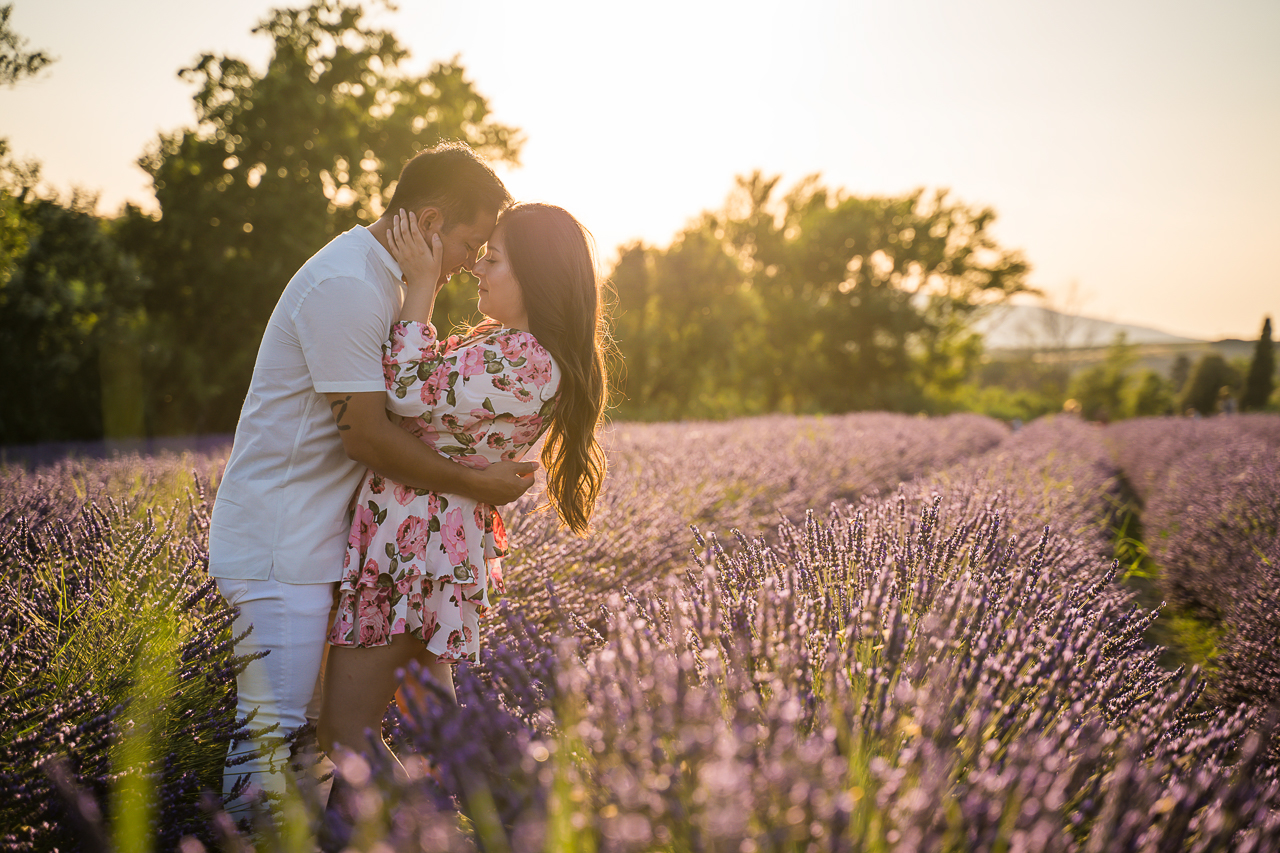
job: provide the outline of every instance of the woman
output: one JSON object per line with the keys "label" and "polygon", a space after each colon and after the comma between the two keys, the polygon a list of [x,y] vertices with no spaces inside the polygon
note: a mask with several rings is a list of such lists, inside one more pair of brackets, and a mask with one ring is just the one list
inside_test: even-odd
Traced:
{"label": "woman", "polygon": [[[407,282],[406,301],[383,354],[389,408],[404,428],[461,464],[482,468],[500,459],[517,460],[546,432],[542,461],[547,471],[547,496],[562,521],[578,534],[585,533],[606,468],[603,453],[594,435],[606,398],[599,289],[586,230],[564,209],[540,203],[513,206],[500,217],[485,254],[472,270],[479,281],[479,309],[488,319],[466,336],[439,341],[430,322],[440,270],[440,237],[429,247],[409,215],[396,216],[389,242]],[[490,585],[502,592],[501,559],[507,552],[506,534],[496,509],[462,497],[406,488],[370,471],[358,495],[327,662],[325,692],[318,733],[322,748],[329,752],[335,744],[362,750],[372,732],[374,747],[395,760],[379,736],[382,718],[398,687],[396,672],[416,659],[452,694],[452,664],[479,657],[479,619],[489,607]]]}

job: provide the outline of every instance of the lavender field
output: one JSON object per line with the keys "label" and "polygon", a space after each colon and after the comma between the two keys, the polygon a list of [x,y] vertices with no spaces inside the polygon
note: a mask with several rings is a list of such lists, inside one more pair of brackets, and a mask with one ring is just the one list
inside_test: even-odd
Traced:
{"label": "lavender field", "polygon": [[[1043,419],[1015,432],[988,418],[859,414],[805,418],[775,416],[716,423],[614,424],[606,438],[612,468],[590,538],[572,538],[529,495],[506,513],[514,547],[506,595],[479,666],[458,670],[459,708],[428,701],[389,713],[384,729],[402,755],[425,755],[435,769],[404,782],[355,758],[338,769],[362,791],[349,845],[356,850],[859,851],[1263,851],[1280,849],[1280,787],[1273,706],[1280,697],[1280,547],[1280,417],[1133,420],[1103,428],[1067,418]],[[208,510],[225,453],[83,462],[0,472],[0,547],[4,568],[0,667],[5,713],[0,735],[0,849],[248,849],[246,828],[233,826],[214,798],[226,744],[253,724],[234,718],[230,617],[204,572]],[[303,766],[298,795],[255,831],[259,850],[310,849],[320,792]],[[1175,668],[1151,641],[1160,601],[1212,628],[1205,668]],[[1146,587],[1115,561],[1118,541],[1140,529]]]}

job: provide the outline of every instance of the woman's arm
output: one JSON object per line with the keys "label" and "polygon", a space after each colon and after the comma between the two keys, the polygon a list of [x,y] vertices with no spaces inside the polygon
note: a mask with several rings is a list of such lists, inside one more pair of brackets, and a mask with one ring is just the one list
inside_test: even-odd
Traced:
{"label": "woman's arm", "polygon": [[389,250],[400,266],[406,285],[407,293],[399,317],[399,321],[410,321],[429,324],[438,292],[442,261],[442,243],[439,233],[432,233],[430,244],[419,229],[416,218],[402,210],[393,216],[392,227],[386,232]]}

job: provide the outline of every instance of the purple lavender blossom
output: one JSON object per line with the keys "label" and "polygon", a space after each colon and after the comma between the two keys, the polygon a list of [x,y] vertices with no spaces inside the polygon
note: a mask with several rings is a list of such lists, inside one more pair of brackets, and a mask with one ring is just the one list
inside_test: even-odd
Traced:
{"label": "purple lavender blossom", "polygon": [[[386,732],[411,769],[409,780],[353,756],[338,771],[358,792],[346,831],[359,849],[594,849],[1185,851],[1280,849],[1280,785],[1268,756],[1263,715],[1255,708],[1206,709],[1199,675],[1165,670],[1143,638],[1156,613],[1139,608],[1116,578],[1111,529],[1127,471],[1112,453],[1111,432],[1064,417],[1041,420],[1014,434],[986,419],[855,415],[839,418],[761,418],[717,424],[617,425],[610,434],[611,473],[592,538],[563,535],[530,495],[511,519],[510,594],[492,622],[479,665],[458,667],[459,707],[442,700],[420,671],[424,698],[388,715]],[[226,702],[234,672],[223,613],[200,582],[203,500],[193,500],[188,518],[161,532],[113,511],[103,500],[69,526],[52,511],[37,525],[10,518],[0,529],[8,602],[32,617],[56,612],[55,593],[90,602],[117,565],[145,567],[125,593],[187,601],[215,633],[185,647],[181,673],[221,710],[183,737],[231,738],[239,725]],[[123,714],[84,693],[59,716],[88,732],[71,746],[71,774],[0,778],[0,793],[59,802],[18,843],[46,847],[66,839],[63,817],[88,821],[105,783],[100,760]],[[188,789],[169,781],[157,833],[169,848],[186,832],[233,850],[247,842],[222,816],[198,818]],[[34,711],[0,734],[6,767],[33,767],[57,737]],[[5,698],[13,678],[54,661],[53,638],[27,637],[18,618],[5,622]],[[1239,634],[1236,671],[1243,686],[1272,677],[1250,668],[1270,622],[1240,618],[1263,629]],[[1239,599],[1240,612],[1275,614],[1272,578]],[[214,776],[171,748],[164,780]],[[74,568],[60,586],[47,580],[49,557]],[[318,811],[319,795],[304,785],[303,799]]]}

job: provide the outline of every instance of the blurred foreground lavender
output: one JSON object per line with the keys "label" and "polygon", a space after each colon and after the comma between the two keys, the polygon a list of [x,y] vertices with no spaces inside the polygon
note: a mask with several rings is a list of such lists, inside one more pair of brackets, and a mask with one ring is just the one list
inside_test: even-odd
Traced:
{"label": "blurred foreground lavender", "polygon": [[[204,790],[218,787],[225,750],[236,731],[233,692],[237,661],[230,653],[230,614],[207,574],[207,504],[198,484],[183,514],[174,506],[164,527],[129,494],[119,503],[106,496],[86,502],[63,480],[61,490],[43,491],[49,472],[30,478],[6,471],[7,483],[27,486],[4,494],[4,526],[0,531],[0,557],[4,570],[0,593],[0,681],[6,716],[0,734],[0,846],[14,850],[76,849],[77,826],[93,825],[111,793],[118,813],[131,809],[143,815],[144,830],[168,850],[185,835],[202,834],[208,818],[198,805]],[[53,515],[51,507],[80,505],[66,520]],[[157,481],[142,477],[130,482],[147,490]],[[139,762],[121,761],[132,743]],[[144,795],[150,805],[129,802]]]}
{"label": "blurred foreground lavender", "polygon": [[[592,539],[575,540],[556,531],[548,514],[512,514],[511,594],[494,623],[480,665],[458,669],[459,708],[424,700],[387,720],[399,752],[429,756],[434,772],[410,760],[411,780],[351,758],[341,772],[362,794],[357,797],[352,849],[417,850],[1280,850],[1280,790],[1263,748],[1268,729],[1261,705],[1204,710],[1196,677],[1159,666],[1142,637],[1155,613],[1142,610],[1118,581],[1111,559],[1124,456],[1113,456],[1110,432],[1063,417],[1035,422],[1014,435],[995,422],[965,416],[938,420],[855,414],[841,418],[762,418],[724,423],[613,426],[608,443],[613,469]],[[4,497],[9,506],[47,507],[40,537],[7,514],[5,701],[32,671],[92,687],[87,675],[60,675],[59,641],[28,636],[50,631],[54,578],[94,578],[94,559],[139,589],[108,600],[91,598],[95,582],[77,580],[70,599],[123,621],[117,607],[166,600],[185,622],[185,668],[165,683],[187,685],[169,718],[198,728],[181,731],[186,744],[213,745],[196,757],[165,727],[156,831],[163,849],[186,833],[213,843],[181,779],[207,779],[235,724],[225,704],[234,662],[228,657],[225,611],[198,585],[205,508],[197,495],[166,532],[147,532],[138,503],[96,535],[92,510],[64,530],[53,510],[31,497]],[[96,768],[125,710],[103,720],[79,741],[43,726],[43,718],[0,733],[0,798],[42,784],[47,823],[64,808],[34,767],[64,749],[72,770],[61,776],[106,802]],[[10,849],[69,849],[69,828],[18,824],[20,810],[0,811]],[[127,679],[140,639],[103,652],[99,667]],[[259,841],[263,849],[293,849],[287,839],[308,834],[305,818],[284,814],[284,834]],[[172,543],[129,564],[127,543]],[[1243,635],[1242,643],[1275,643],[1272,633]],[[27,563],[71,566],[71,572],[42,572]],[[80,549],[75,559],[61,557],[52,542]],[[228,850],[237,830],[219,822]]]}

